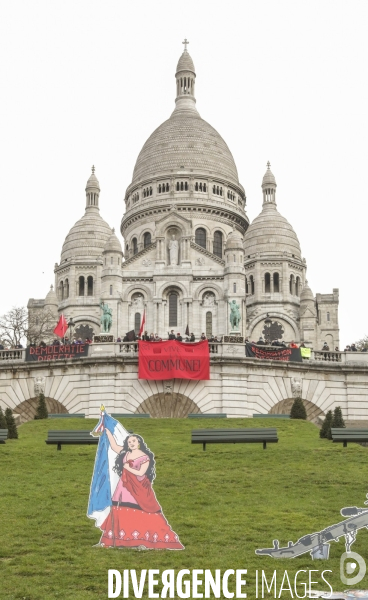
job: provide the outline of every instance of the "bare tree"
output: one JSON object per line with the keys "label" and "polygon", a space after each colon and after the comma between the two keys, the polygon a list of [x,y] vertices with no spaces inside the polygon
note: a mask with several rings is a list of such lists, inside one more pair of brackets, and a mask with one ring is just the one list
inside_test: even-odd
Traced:
{"label": "bare tree", "polygon": [[11,347],[18,345],[27,338],[28,322],[28,310],[24,307],[13,307],[10,311],[0,317],[0,338],[5,346]]}
{"label": "bare tree", "polygon": [[364,351],[362,350],[368,351],[368,335],[365,335],[364,337],[356,342],[355,343],[356,346],[359,351]]}
{"label": "bare tree", "polygon": [[3,345],[10,347],[14,347],[20,344],[29,342],[38,344],[43,340],[48,341],[52,339],[53,335],[53,331],[57,323],[57,319],[53,313],[47,309],[42,309],[35,314],[29,317],[26,307],[13,307],[10,311],[0,317],[0,339]]}
{"label": "bare tree", "polygon": [[29,315],[27,332],[26,336],[28,341],[37,345],[42,341],[51,342],[55,335],[53,333],[57,323],[57,317],[48,309],[44,308],[36,313]]}

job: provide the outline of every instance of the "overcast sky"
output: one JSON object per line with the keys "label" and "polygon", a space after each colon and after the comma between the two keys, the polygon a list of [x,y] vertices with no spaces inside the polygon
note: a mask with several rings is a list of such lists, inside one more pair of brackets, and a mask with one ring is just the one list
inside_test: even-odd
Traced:
{"label": "overcast sky", "polygon": [[0,57],[1,97],[0,160],[2,208],[1,246],[2,250],[0,315],[15,305],[26,305],[29,297],[44,298],[54,280],[54,262],[59,262],[62,244],[70,228],[84,213],[86,183],[94,163],[101,187],[100,212],[104,219],[118,231],[124,210],[124,197],[140,149],[153,130],[172,114],[175,96],[175,70],[185,36],[197,71],[196,89],[197,107],[202,117],[218,130],[232,151],[247,198],[249,219],[258,215],[262,205],[261,183],[268,159],[277,181],[277,209],[289,220],[298,235],[308,268],[307,277],[313,292],[330,293],[334,287],[340,290],[341,347],[368,333],[367,315],[366,224],[368,195],[366,182],[368,126],[367,43],[368,1],[308,0],[147,1],[101,0],[0,1]]}

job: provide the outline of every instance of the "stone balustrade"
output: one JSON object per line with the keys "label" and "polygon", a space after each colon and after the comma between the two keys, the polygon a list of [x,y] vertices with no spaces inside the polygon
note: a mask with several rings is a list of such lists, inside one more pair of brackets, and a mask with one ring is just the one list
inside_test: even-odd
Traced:
{"label": "stone balustrade", "polygon": [[[360,366],[368,365],[368,352],[339,352],[311,350],[311,355],[309,359],[304,358],[303,363],[313,362],[326,363],[335,363]],[[96,343],[90,344],[89,356],[118,356],[137,357],[138,353],[138,342],[108,342],[106,343]],[[209,342],[209,346],[210,356],[214,358],[222,356],[225,357],[238,357],[247,358],[247,360],[255,360],[251,357],[246,357],[245,344],[225,342]],[[18,362],[25,362],[25,349],[6,349],[0,351],[0,363],[5,361]],[[89,357],[78,357],[78,360],[84,360]],[[275,350],[275,347],[265,346],[261,346],[265,348],[269,347]]]}

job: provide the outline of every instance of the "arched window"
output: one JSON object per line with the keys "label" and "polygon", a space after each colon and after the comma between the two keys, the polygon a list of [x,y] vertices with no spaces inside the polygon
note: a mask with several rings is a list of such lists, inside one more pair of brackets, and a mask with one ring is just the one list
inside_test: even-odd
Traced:
{"label": "arched window", "polygon": [[203,186],[203,191],[206,192],[206,183],[204,183]]}
{"label": "arched window", "polygon": [[111,265],[113,265],[113,258],[111,255],[110,260]]}
{"label": "arched window", "polygon": [[158,188],[158,192],[161,193],[161,184],[159,184]]}
{"label": "arched window", "polygon": [[195,184],[195,191],[198,191],[199,190],[198,183],[197,181]]}
{"label": "arched window", "polygon": [[221,197],[223,193],[222,188],[223,187],[220,187],[220,195]]}
{"label": "arched window", "polygon": [[135,312],[134,323],[134,330],[136,335],[138,335],[140,330],[141,322],[141,315],[138,311],[136,314]]}
{"label": "arched window", "polygon": [[250,278],[250,285],[251,289],[250,292],[253,296],[255,292],[255,284],[253,275],[251,275]]}
{"label": "arched window", "polygon": [[178,181],[176,184],[176,190],[179,191],[180,189],[180,185]]}
{"label": "arched window", "polygon": [[63,300],[64,298],[64,282],[62,281],[60,281],[60,299]]}
{"label": "arched window", "polygon": [[167,183],[166,186],[166,192],[169,192],[170,187],[169,189],[169,183]]}
{"label": "arched window", "polygon": [[151,243],[151,233],[149,232],[145,232],[144,237],[144,248],[148,247]]}
{"label": "arched window", "polygon": [[212,336],[212,312],[208,311],[206,313],[206,334],[207,338]]}
{"label": "arched window", "polygon": [[69,298],[69,282],[68,277],[65,281],[64,288],[64,299]]}
{"label": "arched window", "polygon": [[327,320],[329,323],[330,319],[330,312],[327,312]]}
{"label": "arched window", "polygon": [[290,277],[289,288],[290,294],[294,294],[294,277],[292,274]]}
{"label": "arched window", "polygon": [[188,182],[185,182],[185,189],[187,192],[188,188]]}
{"label": "arched window", "polygon": [[79,279],[79,286],[78,295],[80,296],[84,296],[85,281],[84,276],[80,276]]}
{"label": "arched window", "polygon": [[169,327],[173,326],[177,326],[178,302],[178,297],[176,293],[172,292],[169,296]]}
{"label": "arched window", "polygon": [[133,238],[132,242],[133,248],[133,255],[136,255],[138,252],[138,247],[137,238]]}
{"label": "arched window", "polygon": [[149,195],[151,196],[153,192],[152,186],[151,188],[150,186]]}
{"label": "arched window", "polygon": [[216,194],[216,186],[213,186],[213,193]]}
{"label": "arched window", "polygon": [[273,284],[274,292],[279,293],[280,289],[279,288],[279,273],[274,273],[273,276]]}
{"label": "arched window", "polygon": [[195,233],[195,243],[204,248],[205,250],[206,246],[206,230],[202,228],[198,228]]}
{"label": "arched window", "polygon": [[298,296],[300,295],[300,278],[298,277],[296,277],[295,286],[295,295]]}
{"label": "arched window", "polygon": [[89,296],[93,296],[93,278],[92,276],[88,276],[87,281],[87,295]]}
{"label": "arched window", "polygon": [[110,295],[113,295],[113,287],[114,286],[110,285]]}
{"label": "arched window", "polygon": [[270,284],[271,280],[270,273],[266,273],[265,276],[265,293],[270,293]]}
{"label": "arched window", "polygon": [[220,258],[222,258],[223,252],[223,235],[221,231],[215,231],[214,235],[213,248],[213,254],[214,254]]}
{"label": "arched window", "polygon": [[233,284],[233,293],[236,293],[237,290],[236,283],[235,281]]}

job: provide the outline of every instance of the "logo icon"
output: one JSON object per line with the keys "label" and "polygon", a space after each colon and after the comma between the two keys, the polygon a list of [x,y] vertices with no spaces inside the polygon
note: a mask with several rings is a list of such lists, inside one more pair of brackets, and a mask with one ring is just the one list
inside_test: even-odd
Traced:
{"label": "logo icon", "polygon": [[[357,553],[353,552],[345,552],[341,555],[340,564],[340,578],[343,583],[349,585],[354,585],[360,582],[364,577],[366,573],[366,564],[362,556]],[[352,575],[352,577],[348,576]]]}

